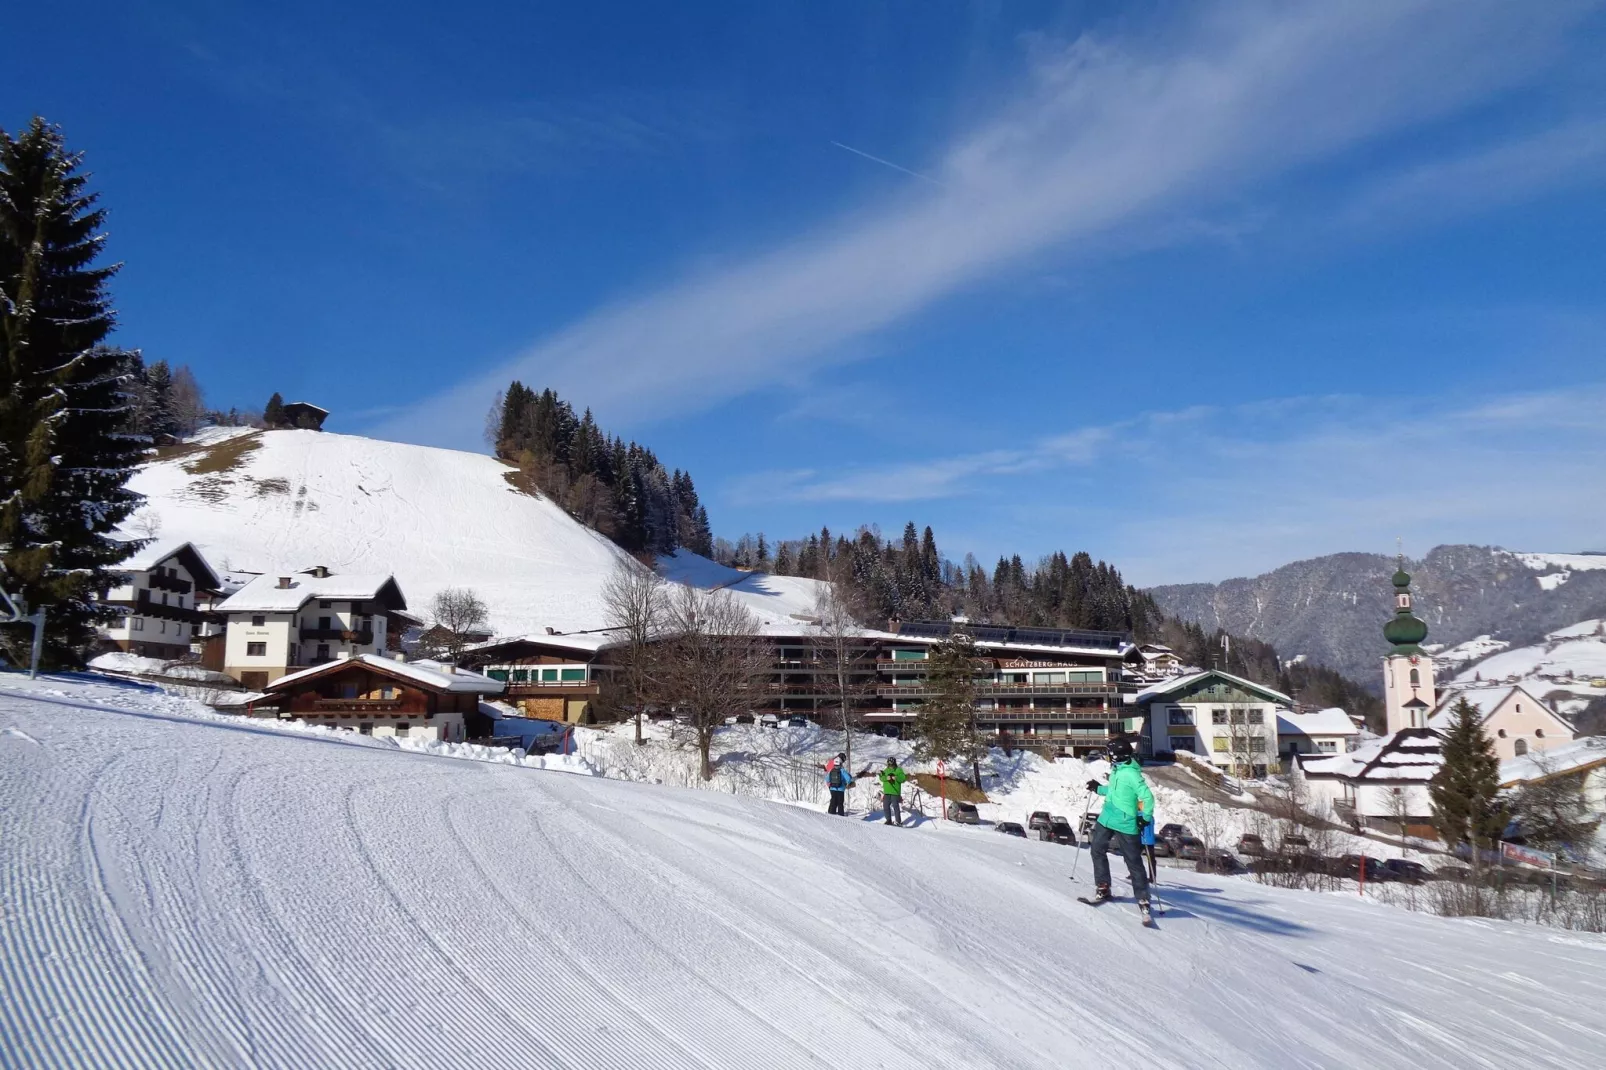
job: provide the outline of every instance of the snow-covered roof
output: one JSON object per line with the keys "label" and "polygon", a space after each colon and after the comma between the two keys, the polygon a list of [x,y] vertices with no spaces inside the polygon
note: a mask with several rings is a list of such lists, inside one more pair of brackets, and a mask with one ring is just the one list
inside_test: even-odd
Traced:
{"label": "snow-covered roof", "polygon": [[1351,780],[1392,781],[1428,781],[1435,775],[1442,764],[1442,740],[1435,731],[1420,729],[1408,729],[1366,741],[1347,753],[1327,757],[1313,758],[1297,756],[1302,774]]}
{"label": "snow-covered roof", "polygon": [[128,557],[116,564],[115,568],[121,572],[147,571],[176,556],[180,557],[182,563],[201,590],[217,590],[222,581],[220,576],[196,547],[189,541],[175,538],[149,540],[133,539],[127,541],[144,543]]}
{"label": "snow-covered roof", "polygon": [[604,632],[534,634],[498,638],[465,646],[463,652],[477,654],[520,643],[527,643],[590,654],[621,644],[623,640],[619,631],[612,630]]}
{"label": "snow-covered roof", "polygon": [[1277,712],[1279,734],[1301,734],[1309,736],[1356,736],[1359,731],[1345,710],[1336,706],[1309,713],[1297,713],[1281,708]]}
{"label": "snow-covered roof", "polygon": [[354,657],[339,659],[283,676],[268,685],[268,693],[280,691],[292,684],[360,664],[380,672],[411,680],[436,690],[456,692],[501,693],[504,689],[503,683],[475,672],[428,659],[406,662],[371,654],[363,654]]}
{"label": "snow-covered roof", "polygon": [[1206,670],[1172,678],[1138,692],[1132,702],[1139,704],[1163,697],[1187,688],[1209,677],[1214,677],[1228,681],[1261,694],[1272,700],[1292,705],[1293,700],[1282,693],[1240,677],[1217,670]]}
{"label": "snow-covered roof", "polygon": [[1531,751],[1527,754],[1501,763],[1499,777],[1503,787],[1521,782],[1537,780],[1567,773],[1577,773],[1598,766],[1606,766],[1606,737],[1586,736],[1565,744],[1541,751]]}
{"label": "snow-covered roof", "polygon": [[1429,727],[1442,731],[1448,730],[1453,719],[1453,708],[1459,699],[1465,698],[1479,711],[1480,719],[1485,720],[1515,692],[1529,701],[1537,708],[1561,719],[1542,701],[1520,684],[1483,687],[1447,692],[1441,696],[1432,716],[1428,722]]}
{"label": "snow-covered roof", "polygon": [[289,586],[280,586],[281,575],[265,574],[255,578],[216,607],[221,612],[294,612],[311,599],[353,601],[370,601],[388,595],[386,601],[405,609],[405,600],[391,575],[370,574],[317,576],[307,572],[299,572],[288,576]]}

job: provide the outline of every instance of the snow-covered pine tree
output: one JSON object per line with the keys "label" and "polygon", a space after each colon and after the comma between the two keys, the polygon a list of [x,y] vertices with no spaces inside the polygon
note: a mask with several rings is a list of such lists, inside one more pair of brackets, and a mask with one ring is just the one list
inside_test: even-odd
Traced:
{"label": "snow-covered pine tree", "polygon": [[917,711],[912,727],[916,742],[916,753],[923,758],[936,758],[968,763],[972,766],[974,786],[980,788],[979,759],[985,748],[979,735],[975,711],[977,656],[973,638],[964,629],[954,628],[946,638],[931,651],[928,678],[931,695]]}
{"label": "snow-covered pine tree", "polygon": [[153,447],[170,442],[177,432],[178,422],[174,411],[173,380],[166,360],[159,360],[146,366],[138,392],[137,421],[139,431],[148,437]]}
{"label": "snow-covered pine tree", "polygon": [[1471,702],[1461,696],[1451,708],[1451,719],[1442,745],[1443,764],[1429,785],[1435,824],[1445,842],[1453,847],[1467,843],[1479,849],[1491,848],[1507,824],[1507,814],[1499,799],[1499,761],[1492,742],[1482,729],[1482,714]]}
{"label": "snow-covered pine tree", "polygon": [[[0,559],[5,564],[7,588],[33,605],[47,607],[45,663],[56,666],[79,664],[106,610],[90,600],[91,593],[111,586],[111,568],[128,555],[129,546],[108,536],[132,512],[139,498],[124,487],[142,452],[139,438],[128,432],[135,355],[101,345],[115,323],[106,287],[117,266],[94,266],[102,248],[104,214],[79,171],[82,155],[68,151],[60,130],[37,117],[18,137],[0,130]],[[0,630],[0,639],[13,663],[27,658],[29,628]]]}

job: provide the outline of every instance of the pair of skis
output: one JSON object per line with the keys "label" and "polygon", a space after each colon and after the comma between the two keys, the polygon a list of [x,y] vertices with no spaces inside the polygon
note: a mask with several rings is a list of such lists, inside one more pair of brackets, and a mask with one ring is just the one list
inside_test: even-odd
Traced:
{"label": "pair of skis", "polygon": [[[1147,928],[1158,929],[1153,916],[1155,912],[1148,904],[1140,903],[1138,905],[1142,925]],[[1094,899],[1078,896],[1077,901],[1092,907],[1098,907],[1113,901],[1114,896],[1101,899]]]}

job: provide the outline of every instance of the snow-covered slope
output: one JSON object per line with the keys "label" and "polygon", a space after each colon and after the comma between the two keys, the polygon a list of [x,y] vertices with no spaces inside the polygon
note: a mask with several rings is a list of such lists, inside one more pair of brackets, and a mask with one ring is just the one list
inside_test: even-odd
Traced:
{"label": "snow-covered slope", "polygon": [[1606,696],[1606,620],[1591,619],[1549,633],[1541,643],[1510,649],[1496,649],[1488,656],[1473,662],[1459,673],[1447,689],[1457,690],[1489,683],[1521,683],[1537,697],[1551,699],[1560,713],[1571,714],[1582,709],[1591,699]]}
{"label": "snow-covered slope", "polygon": [[1606,939],[1500,923],[1432,918],[1361,901],[1168,872],[1168,912],[1149,933],[1123,904],[1094,911],[1073,901],[1089,884],[1069,882],[1070,849],[938,824],[903,830],[745,798],[449,759],[166,712],[99,709],[73,684],[26,696],[0,678],[0,1061],[21,1066],[154,1065],[585,1067],[1176,1067],[1593,1066],[1606,1059],[1598,1009],[1606,999]]}
{"label": "snow-covered slope", "polygon": [[[336,573],[395,574],[413,612],[423,614],[435,592],[447,587],[471,587],[488,603],[493,631],[501,635],[600,628],[605,622],[599,590],[623,552],[548,501],[518,492],[506,481],[507,466],[485,455],[304,430],[259,432],[213,429],[190,452],[143,467],[129,485],[148,500],[138,519],[159,522],[162,537],[192,540],[218,569],[272,573],[324,564]],[[704,586],[726,585],[765,620],[786,620],[813,605],[812,581],[763,577],[727,569],[683,551],[665,563],[681,579]]]}

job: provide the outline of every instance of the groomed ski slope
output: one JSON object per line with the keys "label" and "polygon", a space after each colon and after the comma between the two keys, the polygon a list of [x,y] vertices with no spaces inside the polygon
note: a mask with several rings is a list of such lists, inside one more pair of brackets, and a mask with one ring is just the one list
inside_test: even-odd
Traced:
{"label": "groomed ski slope", "polygon": [[1088,868],[1071,884],[1072,850],[935,824],[903,830],[750,799],[409,753],[241,723],[193,720],[172,709],[115,710],[87,700],[107,693],[64,683],[27,693],[8,675],[0,693],[0,1064],[32,1067],[138,1065],[585,1067],[1589,1067],[1606,1061],[1606,939],[1547,930],[1422,916],[1338,896],[1274,890],[1232,879],[1185,875],[1163,890],[1170,910],[1145,932],[1128,906],[1084,907]]}

